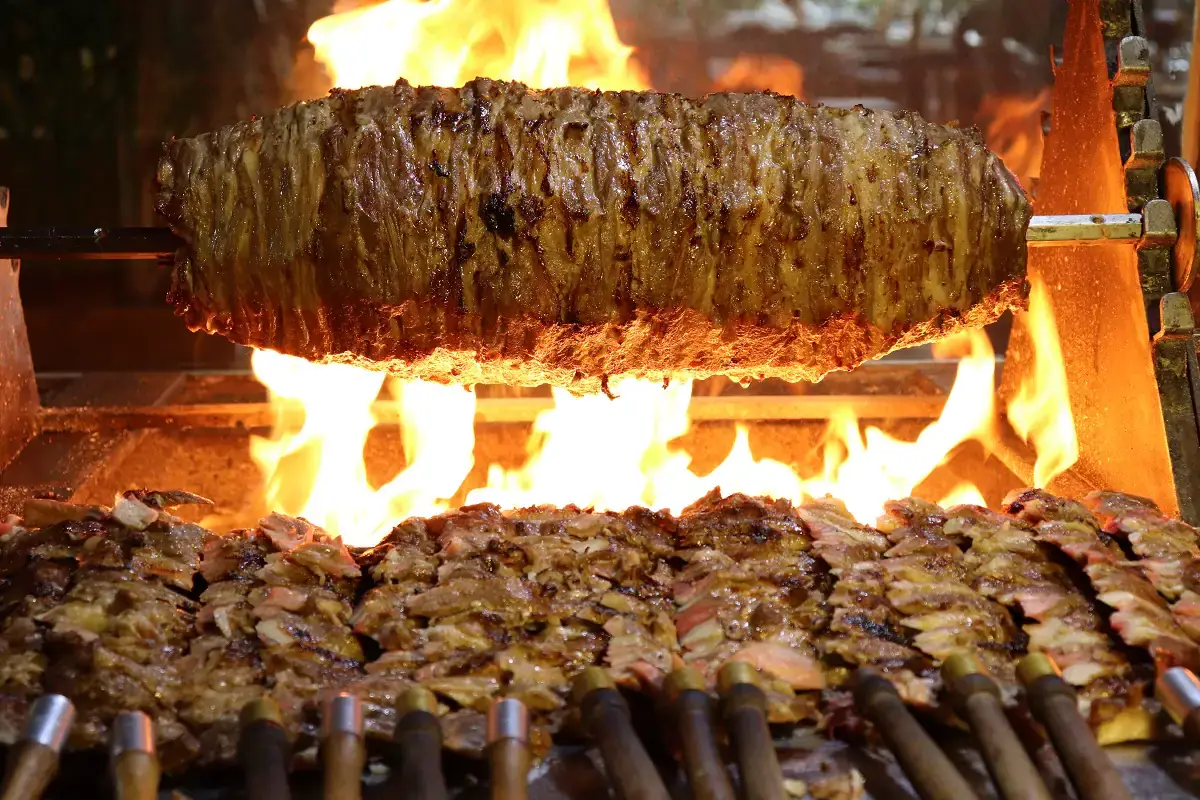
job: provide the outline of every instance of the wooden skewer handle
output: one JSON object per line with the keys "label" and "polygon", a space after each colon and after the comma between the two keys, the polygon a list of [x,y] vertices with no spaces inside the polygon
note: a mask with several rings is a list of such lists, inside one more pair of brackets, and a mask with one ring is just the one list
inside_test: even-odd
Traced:
{"label": "wooden skewer handle", "polygon": [[398,778],[401,796],[409,800],[446,800],[448,795],[442,765],[442,736],[439,722],[435,714],[422,710],[415,710],[406,714],[398,721],[394,737]]}
{"label": "wooden skewer handle", "polygon": [[861,668],[855,680],[854,694],[856,705],[873,722],[916,790],[924,800],[968,800],[978,796],[948,758],[908,710],[893,685],[880,675]]}
{"label": "wooden skewer handle", "polygon": [[669,800],[670,796],[657,770],[633,728],[625,702],[616,688],[593,689],[582,700],[581,713],[585,729],[597,744],[608,776],[619,800]]}

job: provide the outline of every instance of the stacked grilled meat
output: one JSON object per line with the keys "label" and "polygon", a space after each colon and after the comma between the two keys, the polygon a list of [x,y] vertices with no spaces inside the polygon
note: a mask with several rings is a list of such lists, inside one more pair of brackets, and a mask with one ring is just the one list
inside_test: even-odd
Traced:
{"label": "stacked grilled meat", "polygon": [[806,380],[971,326],[980,326],[1025,303],[1026,230],[1031,208],[1017,181],[974,131],[927,123],[915,114],[819,107],[770,93],[722,93],[695,100],[654,92],[595,92],[573,87],[534,92],[521,84],[479,78],[458,89],[409,85],[342,90],[195,138],[168,142],[159,169],[158,209],[182,239],[169,300],[192,328],[306,358],[387,368],[399,377],[461,383],[554,384],[592,393],[622,375],[661,380],[724,374],[732,378]]}
{"label": "stacked grilled meat", "polygon": [[1002,684],[1011,687],[1013,662],[1029,649],[1054,656],[1104,741],[1146,737],[1152,730],[1142,691],[1155,666],[1198,663],[1196,609],[1200,607],[1197,533],[1140,498],[1103,492],[1076,503],[1033,490],[1011,495],[1003,513],[972,506],[944,509],[912,498],[890,504],[874,528],[859,524],[834,500],[799,505],[740,496],[707,496],[677,517],[635,508],[619,514],[542,507],[504,513],[489,504],[404,522],[376,547],[354,552],[305,521],[272,514],[254,529],[218,536],[172,515],[172,507],[201,500],[185,493],[128,492],[110,509],[32,500],[24,518],[0,526],[0,739],[13,742],[31,698],[49,690],[70,695],[80,710],[71,745],[98,748],[118,710],[140,709],[153,716],[168,766],[226,762],[234,756],[239,709],[264,693],[277,700],[299,742],[312,742],[321,695],[346,688],[365,699],[370,737],[390,738],[397,695],[417,681],[439,697],[447,746],[470,755],[483,749],[485,708],[496,695],[518,696],[534,713],[535,741],[543,751],[555,735],[569,735],[568,682],[584,665],[603,664],[624,686],[653,694],[672,667],[688,663],[711,679],[731,658],[755,664],[764,675],[774,722],[822,725],[842,717],[845,681],[856,665],[881,669],[912,705],[941,712],[938,664],[954,651],[973,650]]}

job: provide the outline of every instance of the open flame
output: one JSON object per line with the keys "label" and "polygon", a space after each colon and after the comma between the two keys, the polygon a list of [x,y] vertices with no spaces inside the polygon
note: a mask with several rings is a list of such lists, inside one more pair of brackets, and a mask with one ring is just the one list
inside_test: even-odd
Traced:
{"label": "open flame", "polygon": [[[508,507],[545,503],[621,510],[635,504],[678,511],[713,488],[799,500],[829,494],[841,499],[860,520],[873,522],[887,500],[909,495],[967,439],[987,440],[995,420],[994,354],[985,334],[974,330],[947,344],[962,359],[942,416],[912,442],[900,441],[873,427],[863,428],[849,411],[833,415],[826,432],[821,473],[802,478],[790,465],[753,456],[748,428],[740,425],[727,458],[707,476],[694,473],[689,454],[674,444],[689,428],[690,381],[662,385],[629,379],[613,384],[614,399],[554,391],[554,407],[537,417],[526,463],[515,470],[490,465],[486,485],[467,494],[468,502],[490,501]],[[268,388],[278,417],[271,437],[253,439],[252,454],[264,475],[266,503],[274,510],[306,517],[355,544],[373,544],[400,518],[440,512],[456,497],[473,466],[475,395],[462,387],[393,381],[404,438],[406,468],[378,489],[370,485],[362,455],[367,436],[380,421],[371,411],[385,376],[342,365],[318,365],[273,353],[255,353],[253,372]],[[458,85],[477,75],[520,80],[535,88],[569,84],[609,89],[644,88],[647,82],[618,36],[606,0],[514,0],[508,4],[477,0],[392,0],[320,19],[308,32],[318,57],[340,87],[351,88],[405,78],[416,84]],[[1052,410],[1031,410],[1051,384],[1039,383],[1021,403],[1022,434],[1041,448],[1044,437],[1057,436],[1060,419]],[[977,487],[961,483],[941,502],[983,502]],[[303,425],[294,424],[296,406],[303,409]],[[1054,380],[1050,366],[1038,381]],[[1048,461],[1042,475],[1059,469]],[[778,78],[799,81],[799,73]]]}
{"label": "open flame", "polygon": [[1036,452],[1034,475],[1035,485],[1041,489],[1073,465],[1078,458],[1078,442],[1069,403],[1068,386],[1059,339],[1049,293],[1040,274],[1030,272],[1031,290],[1029,312],[1016,318],[1016,324],[1028,326],[1031,341],[1037,342],[1030,355],[1033,361],[1026,380],[1020,384],[1007,405],[1007,417],[1013,428]]}
{"label": "open flame", "polygon": [[1003,94],[989,94],[984,97],[976,114],[976,120],[983,130],[987,144],[1000,158],[1026,189],[1032,189],[1040,175],[1044,144],[1044,134],[1042,128],[1042,114],[1051,107],[1051,87],[1046,87],[1033,97]]}

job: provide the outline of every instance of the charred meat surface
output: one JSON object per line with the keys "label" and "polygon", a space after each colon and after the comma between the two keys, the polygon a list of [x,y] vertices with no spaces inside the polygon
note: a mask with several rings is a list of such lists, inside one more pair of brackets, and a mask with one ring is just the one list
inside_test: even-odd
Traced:
{"label": "charred meat surface", "polygon": [[342,91],[195,138],[171,141],[159,166],[158,209],[186,243],[177,256],[171,301],[192,328],[314,360],[370,364],[403,377],[465,383],[554,384],[595,392],[609,376],[813,379],[904,347],[987,322],[1024,303],[1028,203],[1016,180],[973,131],[928,123],[915,114],[818,107],[776,94],[714,94],[698,101],[656,92],[597,92],[571,88],[531,91],[523,85],[480,78],[458,89],[397,85]]}
{"label": "charred meat surface", "polygon": [[[850,723],[843,684],[855,666],[874,666],[913,704],[939,714],[945,711],[937,667],[951,653],[972,649],[1000,681],[1009,681],[1015,661],[1027,650],[1050,653],[1079,692],[1081,705],[1103,742],[1144,738],[1153,731],[1143,692],[1156,666],[1188,660],[1195,645],[1174,621],[1193,583],[1187,566],[1177,606],[1169,607],[1146,573],[1166,572],[1163,558],[1187,559],[1197,544],[1189,529],[1122,495],[1088,499],[1086,505],[1030,490],[1010,497],[1006,513],[970,506],[945,509],[912,498],[890,503],[875,527],[861,524],[830,498],[801,504],[713,492],[677,515],[635,508],[619,513],[544,506],[507,512],[485,503],[398,525],[375,547],[353,551],[307,521],[273,514],[251,529],[217,536],[158,507],[166,494],[125,493],[111,509],[36,501],[0,532],[0,733],[11,743],[33,697],[52,690],[73,698],[79,711],[72,748],[102,747],[115,713],[136,708],[153,716],[166,768],[228,764],[235,756],[239,710],[264,694],[279,703],[300,756],[313,751],[320,702],[331,691],[352,691],[364,700],[369,739],[391,740],[397,698],[416,682],[435,693],[447,748],[474,757],[485,749],[484,711],[495,696],[519,697],[531,711],[531,741],[538,755],[572,732],[568,687],[584,666],[605,666],[626,691],[656,695],[670,670],[689,664],[711,682],[723,663],[745,660],[759,669],[773,722],[841,729]],[[1122,554],[1120,536],[1156,564],[1146,567]]]}

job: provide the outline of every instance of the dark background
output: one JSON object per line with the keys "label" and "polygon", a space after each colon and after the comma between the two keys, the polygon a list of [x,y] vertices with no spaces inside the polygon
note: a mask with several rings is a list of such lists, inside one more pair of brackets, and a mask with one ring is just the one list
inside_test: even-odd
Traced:
{"label": "dark background", "polygon": [[[303,37],[310,23],[333,9],[329,0],[0,0],[0,184],[12,187],[11,225],[155,225],[151,185],[161,143],[173,136],[197,134],[298,99],[323,93],[329,86]],[[1033,98],[1050,80],[1050,49],[1060,41],[1067,0],[772,0],[612,0],[622,39],[635,46],[655,88],[695,95],[709,90],[732,59],[746,53],[793,60],[803,68],[803,91],[808,99],[910,107],[933,119],[985,124],[978,114],[989,93]],[[228,368],[241,362],[237,349],[221,339],[188,333],[162,301],[169,283],[166,271],[151,263],[94,262],[22,264],[21,289],[38,371],[137,369]],[[1156,0],[1146,6],[1159,44],[1157,84],[1169,135],[1182,84],[1172,72],[1187,63],[1191,8],[1185,0]],[[751,78],[735,88],[756,89]]]}

